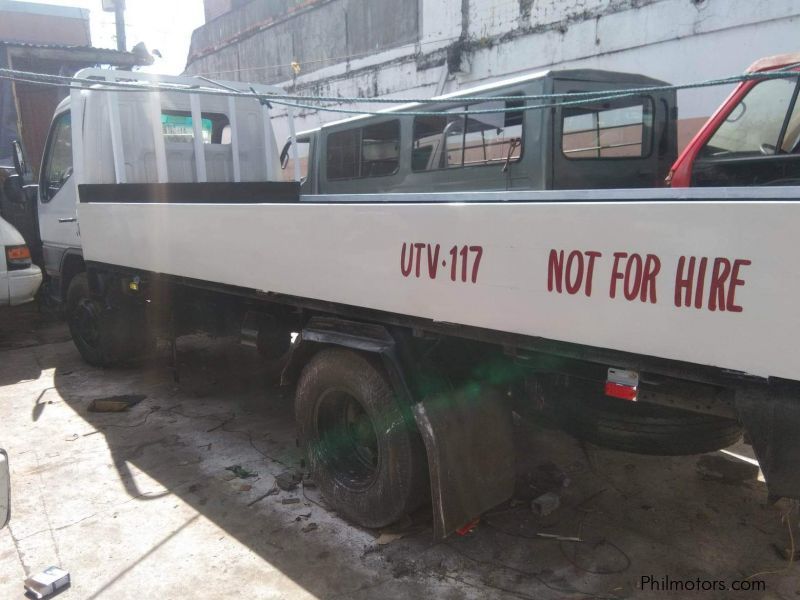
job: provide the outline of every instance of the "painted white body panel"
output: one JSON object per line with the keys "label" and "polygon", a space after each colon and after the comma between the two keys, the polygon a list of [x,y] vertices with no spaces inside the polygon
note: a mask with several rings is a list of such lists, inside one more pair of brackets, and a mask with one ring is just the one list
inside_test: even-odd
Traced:
{"label": "painted white body panel", "polygon": [[[442,195],[408,197],[414,205],[385,202],[335,203],[336,197],[307,197],[304,202],[289,204],[79,204],[85,259],[145,270],[431,319],[719,367],[759,375],[800,379],[800,356],[796,351],[800,328],[797,227],[800,211],[798,188],[737,190],[608,190],[601,192],[547,192],[451,194],[445,197],[465,202],[442,202]],[[676,269],[681,255],[752,261],[741,269],[734,299],[742,312],[710,311],[707,298],[702,309],[674,305]],[[619,280],[615,299],[609,294],[615,251],[657,256],[662,264],[655,282],[657,302],[625,299]],[[595,264],[591,297],[585,295],[585,283],[575,295],[548,290],[548,258],[552,249],[601,252]],[[450,280],[451,246],[482,246],[483,255],[475,283]],[[430,278],[427,254],[422,255],[420,274],[402,275],[401,254],[404,243],[440,244],[436,279]],[[753,198],[739,201],[709,201],[734,196]],[[615,202],[614,197],[642,199]],[[593,197],[595,202],[573,201]]]}
{"label": "painted white body panel", "polygon": [[40,268],[34,265],[26,269],[8,271],[5,256],[5,247],[25,244],[24,237],[11,225],[0,217],[0,306],[7,305],[13,306],[25,303],[33,300],[42,280]]}

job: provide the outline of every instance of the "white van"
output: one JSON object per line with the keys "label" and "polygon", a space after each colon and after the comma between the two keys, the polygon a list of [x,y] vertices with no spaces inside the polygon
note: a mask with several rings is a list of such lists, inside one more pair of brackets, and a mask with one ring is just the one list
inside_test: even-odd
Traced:
{"label": "white van", "polygon": [[12,225],[0,218],[0,249],[2,253],[0,260],[0,306],[9,305],[13,306],[32,301],[42,281],[42,274],[38,266],[32,264],[30,251],[22,236]]}

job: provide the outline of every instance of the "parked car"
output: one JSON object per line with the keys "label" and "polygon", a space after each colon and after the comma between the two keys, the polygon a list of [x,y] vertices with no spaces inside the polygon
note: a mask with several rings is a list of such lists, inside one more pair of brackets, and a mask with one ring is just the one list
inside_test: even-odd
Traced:
{"label": "parked car", "polygon": [[13,306],[32,301],[37,293],[42,280],[42,274],[40,268],[32,263],[30,250],[23,237],[17,230],[4,219],[0,218],[0,246],[3,252],[3,257],[0,261],[0,306],[8,305]]}

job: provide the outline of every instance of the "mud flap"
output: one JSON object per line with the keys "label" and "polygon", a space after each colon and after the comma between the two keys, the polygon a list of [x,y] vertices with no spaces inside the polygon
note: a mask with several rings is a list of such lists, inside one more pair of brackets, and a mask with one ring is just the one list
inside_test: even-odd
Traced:
{"label": "mud flap", "polygon": [[800,388],[781,382],[770,382],[769,386],[759,386],[747,387],[737,391],[735,402],[741,420],[751,438],[753,447],[766,481],[770,497],[776,499],[782,497],[800,499],[800,434],[797,429],[800,425]]}
{"label": "mud flap", "polygon": [[511,411],[501,393],[493,390],[466,390],[448,395],[435,396],[415,404],[413,408],[415,419],[427,450],[434,517],[434,534],[437,539],[442,539],[488,510],[510,498],[514,487],[514,456]]}

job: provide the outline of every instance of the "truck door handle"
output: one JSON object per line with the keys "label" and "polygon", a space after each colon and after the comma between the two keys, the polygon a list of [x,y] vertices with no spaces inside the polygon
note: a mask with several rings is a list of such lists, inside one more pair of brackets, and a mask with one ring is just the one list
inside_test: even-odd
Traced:
{"label": "truck door handle", "polygon": [[72,217],[68,218],[59,218],[58,221],[60,223],[68,223],[77,222],[77,218],[75,217]]}

